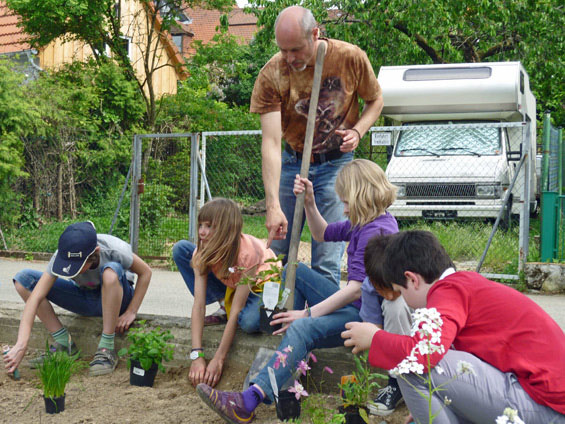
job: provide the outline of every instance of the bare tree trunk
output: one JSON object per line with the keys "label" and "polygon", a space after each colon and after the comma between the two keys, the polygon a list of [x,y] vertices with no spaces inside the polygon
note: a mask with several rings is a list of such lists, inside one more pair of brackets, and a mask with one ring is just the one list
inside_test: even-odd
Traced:
{"label": "bare tree trunk", "polygon": [[61,163],[59,163],[57,169],[57,217],[59,221],[62,221],[63,217],[63,180],[63,167]]}
{"label": "bare tree trunk", "polygon": [[72,158],[68,158],[68,170],[69,178],[68,176],[69,186],[69,207],[71,214],[72,218],[75,219],[77,215],[76,204],[76,191],[75,187],[74,174],[73,163]]}

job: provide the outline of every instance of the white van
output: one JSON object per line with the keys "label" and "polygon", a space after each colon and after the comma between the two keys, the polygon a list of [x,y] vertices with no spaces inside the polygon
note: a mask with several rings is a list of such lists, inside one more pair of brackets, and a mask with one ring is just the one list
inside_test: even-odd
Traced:
{"label": "white van", "polygon": [[392,66],[381,67],[378,78],[383,91],[384,105],[382,114],[398,122],[398,126],[391,128],[393,149],[386,171],[389,180],[399,188],[397,200],[388,210],[398,218],[448,219],[453,218],[496,218],[501,210],[506,192],[514,176],[525,145],[529,144],[528,164],[524,163],[515,183],[503,219],[507,222],[512,214],[520,214],[520,200],[524,199],[525,175],[529,175],[530,209],[535,210],[537,189],[535,168],[536,148],[535,124],[536,102],[530,89],[528,76],[519,62],[498,63],[447,64],[437,65]]}

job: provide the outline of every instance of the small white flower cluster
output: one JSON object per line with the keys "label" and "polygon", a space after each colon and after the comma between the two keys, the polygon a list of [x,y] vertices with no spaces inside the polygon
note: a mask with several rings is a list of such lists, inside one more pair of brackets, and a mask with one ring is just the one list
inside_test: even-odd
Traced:
{"label": "small white flower cluster", "polygon": [[518,411],[508,407],[504,411],[502,416],[497,417],[496,422],[496,424],[525,424],[523,420],[519,418],[518,413]]}
{"label": "small white flower cluster", "polygon": [[404,359],[394,369],[390,370],[391,374],[397,376],[401,374],[415,373],[420,374],[424,374],[424,366],[418,362],[417,354],[424,355],[429,355],[437,352],[441,354],[445,353],[445,349],[441,342],[441,328],[443,324],[440,313],[434,308],[419,308],[412,314],[413,324],[411,330],[411,336],[419,334],[422,339],[413,348],[409,356]]}

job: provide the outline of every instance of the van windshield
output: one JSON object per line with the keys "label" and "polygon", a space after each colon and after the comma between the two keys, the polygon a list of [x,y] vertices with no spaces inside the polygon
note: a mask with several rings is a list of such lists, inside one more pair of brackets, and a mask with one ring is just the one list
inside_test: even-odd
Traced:
{"label": "van windshield", "polygon": [[[498,155],[502,153],[500,128],[475,126],[471,127],[448,127],[445,122],[425,122],[427,123],[410,124],[410,126],[419,126],[423,128],[401,130],[395,151],[396,156],[434,156],[467,155],[471,156]],[[442,125],[439,127],[425,128],[430,125]]]}

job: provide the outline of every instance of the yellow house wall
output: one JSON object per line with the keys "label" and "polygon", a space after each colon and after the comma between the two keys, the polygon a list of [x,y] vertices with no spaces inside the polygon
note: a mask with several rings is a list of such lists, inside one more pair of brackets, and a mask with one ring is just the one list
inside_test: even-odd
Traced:
{"label": "yellow house wall", "polygon": [[[146,22],[145,11],[140,3],[134,0],[121,0],[121,19],[122,23],[121,32],[131,39],[130,46],[130,60],[140,83],[145,81],[145,60],[144,56],[146,51],[148,27]],[[175,69],[169,66],[172,62],[166,49],[157,32],[153,31],[152,50],[149,60],[157,66],[149,64],[149,68],[160,67],[153,74],[153,81],[154,91],[158,97],[164,94],[175,94],[179,77]],[[39,52],[40,66],[45,69],[56,69],[67,63],[75,61],[84,61],[93,54],[89,46],[79,41],[73,41],[63,42],[62,39],[57,39],[44,48]],[[151,55],[156,55],[154,60]],[[147,94],[146,84],[144,88]]]}

